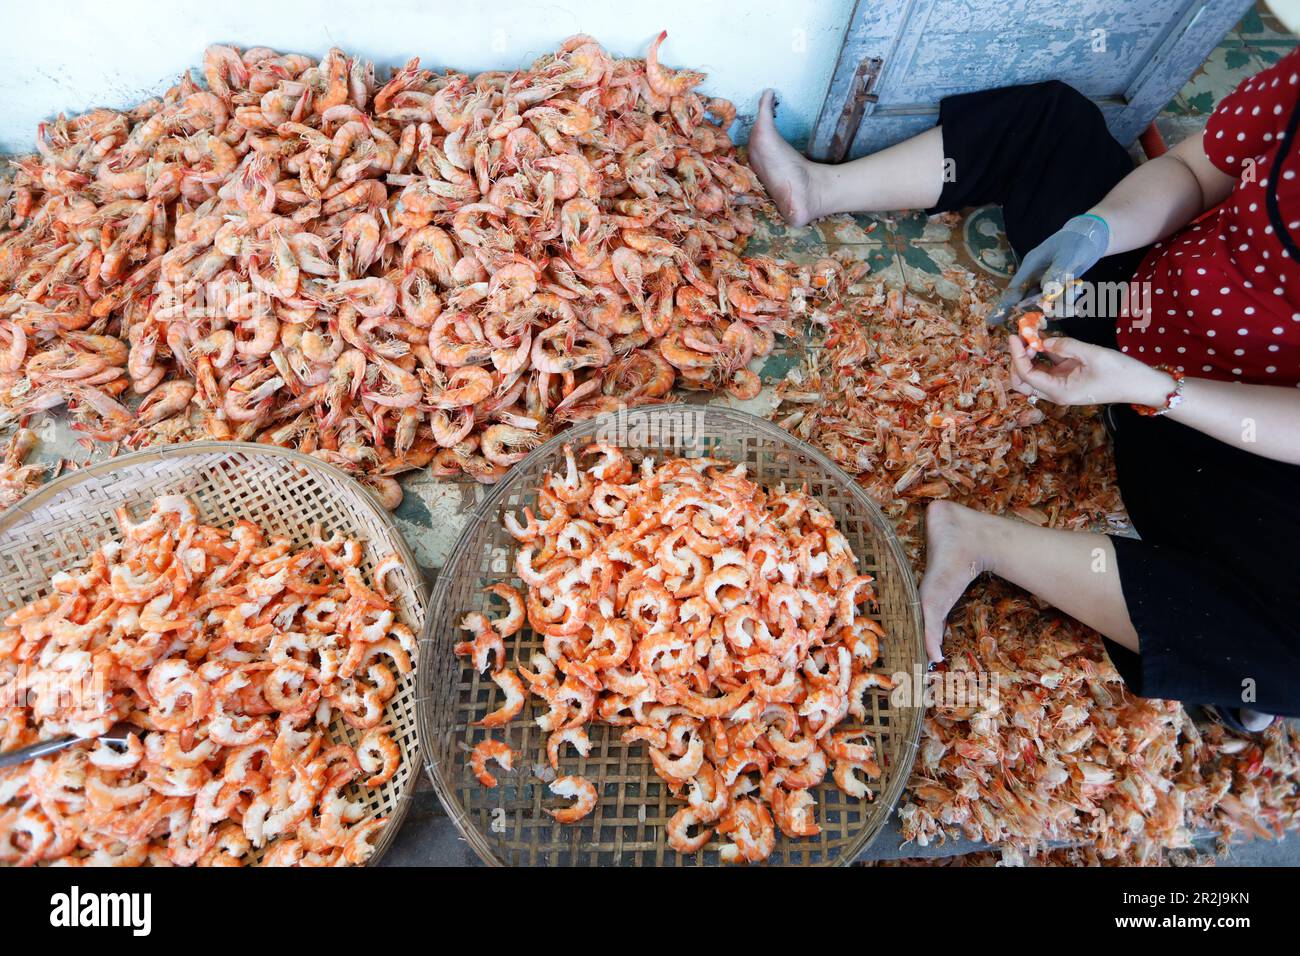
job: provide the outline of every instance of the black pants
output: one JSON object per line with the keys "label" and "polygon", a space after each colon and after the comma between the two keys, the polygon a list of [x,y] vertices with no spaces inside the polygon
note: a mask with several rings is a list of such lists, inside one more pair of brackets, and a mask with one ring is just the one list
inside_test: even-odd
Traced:
{"label": "black pants", "polygon": [[[1140,540],[1113,537],[1124,598],[1140,640],[1140,656],[1107,640],[1110,656],[1131,690],[1141,695],[1300,716],[1300,559],[1295,552],[1300,533],[1300,468],[1252,455],[1162,417],[1143,417],[1118,404],[1107,409],[1121,493]],[[955,174],[932,213],[987,203],[1001,204],[1009,242],[1020,258],[1071,219],[1097,203],[1133,168],[1128,152],[1110,135],[1100,112],[1085,96],[1056,81],[948,97],[940,104],[945,156],[955,162]],[[1146,249],[1104,258],[1083,279],[1109,282],[1130,281]],[[1116,345],[1112,318],[1069,318],[1062,323],[1066,334],[1108,347]]]}

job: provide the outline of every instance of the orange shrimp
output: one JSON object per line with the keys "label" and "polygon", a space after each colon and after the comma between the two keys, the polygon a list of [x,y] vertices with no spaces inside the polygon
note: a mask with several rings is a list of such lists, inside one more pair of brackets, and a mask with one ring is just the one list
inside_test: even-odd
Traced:
{"label": "orange shrimp", "polygon": [[558,796],[575,799],[573,805],[559,809],[544,808],[557,822],[565,824],[573,823],[587,816],[594,808],[598,800],[598,794],[595,786],[584,777],[570,775],[558,778],[549,785],[550,791]]}
{"label": "orange shrimp", "polygon": [[485,739],[473,747],[470,763],[471,769],[477,779],[483,786],[491,788],[498,786],[498,779],[487,770],[487,761],[494,760],[504,769],[508,771],[513,770],[513,752],[509,746],[500,741]]}

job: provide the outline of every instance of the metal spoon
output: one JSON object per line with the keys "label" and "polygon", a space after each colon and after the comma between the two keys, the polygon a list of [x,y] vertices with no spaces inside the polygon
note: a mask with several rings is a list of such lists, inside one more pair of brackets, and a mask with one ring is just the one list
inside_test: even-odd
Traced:
{"label": "metal spoon", "polygon": [[117,723],[106,734],[96,737],[82,737],[70,735],[36,743],[17,750],[0,753],[0,768],[21,764],[50,754],[59,752],[75,745],[85,742],[103,741],[121,746],[127,746],[129,737],[138,734],[140,728],[128,723]]}

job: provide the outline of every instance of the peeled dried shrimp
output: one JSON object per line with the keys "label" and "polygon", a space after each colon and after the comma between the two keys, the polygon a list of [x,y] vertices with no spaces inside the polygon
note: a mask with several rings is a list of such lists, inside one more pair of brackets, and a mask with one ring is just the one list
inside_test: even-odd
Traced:
{"label": "peeled dried shrimp", "polygon": [[[534,722],[547,733],[550,764],[557,769],[569,745],[585,756],[590,745],[586,726],[594,720],[621,727],[624,741],[645,741],[654,770],[685,803],[668,824],[668,845],[681,852],[699,852],[717,832],[729,838],[719,851],[725,862],[759,862],[773,851],[777,827],[791,839],[819,833],[813,789],[829,774],[849,798],[872,798],[867,782],[880,774],[872,742],[862,729],[841,728],[846,718],[865,718],[864,695],[893,687],[889,677],[872,671],[883,634],[866,609],[875,603],[871,577],[858,574],[856,557],[826,509],[804,491],[765,490],[746,477],[745,466],[708,458],[631,463],[618,448],[597,443],[584,450],[585,468],[566,446],[567,468],[547,476],[539,492],[537,513],[509,514],[504,525],[520,544],[514,570],[527,587],[527,596],[506,585],[493,586],[509,610],[497,620],[470,613],[462,626],[473,636],[456,648],[504,691],[504,705],[478,722],[486,728],[501,727],[522,713],[529,692],[545,706]],[[597,805],[599,784],[570,774],[551,783],[552,792],[575,803],[549,812],[562,823],[582,819]],[[470,767],[486,787],[495,784],[487,759],[509,768],[513,755],[504,742],[488,739],[475,747]],[[507,668],[504,640],[520,630],[526,621],[543,640],[543,652]]]}
{"label": "peeled dried shrimp", "polygon": [[[372,480],[383,499],[401,500],[391,475],[432,464],[434,471],[492,482],[554,423],[662,399],[675,383],[752,394],[758,379],[744,366],[789,327],[791,278],[777,262],[740,256],[764,192],[728,137],[735,107],[697,93],[703,74],[667,69],[657,59],[662,33],[643,59],[614,59],[588,36],[574,36],[524,70],[434,74],[413,59],[380,86],[371,64],[332,49],[323,61],[261,48],[209,47],[204,56],[205,91],[186,74],[164,95],[124,112],[104,108],[39,126],[36,155],[17,160],[0,212],[0,405],[12,419],[68,403],[87,435],[139,445],[199,437],[254,439],[303,450]],[[146,397],[134,412],[122,401],[128,391]]]}
{"label": "peeled dried shrimp", "polygon": [[[124,507],[117,512],[123,541],[102,544],[85,568],[54,575],[51,593],[8,614],[0,631],[0,751],[63,735],[98,736],[123,721],[141,731],[123,752],[103,742],[0,771],[0,863],[24,865],[47,862],[81,865],[242,865],[259,848],[267,865],[363,864],[386,819],[363,820],[364,804],[349,796],[354,784],[374,788],[390,780],[400,767],[400,749],[382,720],[400,676],[411,672],[416,640],[383,595],[383,571],[368,585],[360,569],[362,543],[337,536],[296,552],[288,539],[266,539],[259,526],[242,520],[230,532],[201,523],[195,504],[181,495],[156,498],[149,516],[137,522]],[[337,714],[364,734],[357,749],[335,741],[327,728]]]}

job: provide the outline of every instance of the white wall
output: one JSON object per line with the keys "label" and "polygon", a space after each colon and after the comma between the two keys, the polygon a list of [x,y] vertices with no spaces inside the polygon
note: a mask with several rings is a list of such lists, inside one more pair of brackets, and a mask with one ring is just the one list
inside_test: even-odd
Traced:
{"label": "white wall", "polygon": [[710,74],[702,90],[734,100],[742,116],[753,113],[761,89],[772,85],[781,96],[780,127],[787,136],[805,140],[821,106],[853,0],[751,0],[638,0],[634,3],[570,0],[548,3],[519,0],[424,0],[219,0],[197,3],[176,0],[107,0],[79,3],[68,0],[4,0],[5,29],[0,41],[0,153],[31,152],[37,122],[61,112],[74,113],[97,106],[124,107],[166,90],[186,67],[199,67],[204,46],[213,42],[264,46],[318,57],[334,46],[375,61],[380,77],[415,54],[425,68],[476,71],[523,66],[570,34],[586,31],[619,56],[641,56],[660,28],[670,32],[660,57],[667,65],[702,69]]}

